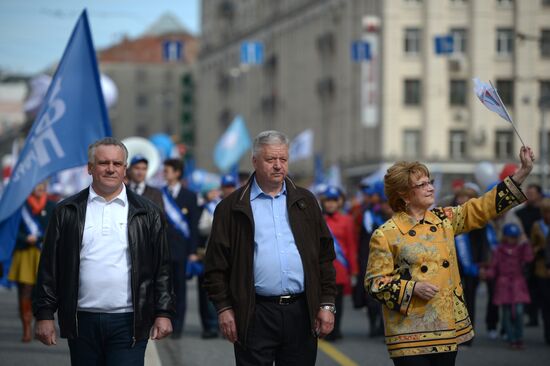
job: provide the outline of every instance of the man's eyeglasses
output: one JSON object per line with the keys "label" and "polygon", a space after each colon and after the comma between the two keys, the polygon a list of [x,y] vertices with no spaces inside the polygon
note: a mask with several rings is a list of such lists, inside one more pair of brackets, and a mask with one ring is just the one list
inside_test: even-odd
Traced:
{"label": "man's eyeglasses", "polygon": [[429,185],[433,187],[434,183],[434,179],[431,179],[431,180],[421,183],[417,184],[413,186],[412,185],[412,189],[427,189]]}

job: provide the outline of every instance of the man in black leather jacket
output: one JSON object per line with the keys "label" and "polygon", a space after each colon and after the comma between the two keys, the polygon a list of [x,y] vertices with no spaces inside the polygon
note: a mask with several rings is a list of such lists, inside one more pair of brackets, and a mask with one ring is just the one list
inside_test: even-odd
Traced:
{"label": "man in black leather jacket", "polygon": [[116,139],[106,138],[93,143],[88,149],[88,172],[94,178],[90,187],[63,201],[57,206],[46,231],[38,276],[37,291],[33,310],[37,320],[35,333],[37,338],[46,345],[56,345],[54,314],[57,310],[61,337],[68,338],[72,364],[79,364],[84,361],[96,360],[98,364],[143,365],[148,337],[159,340],[172,332],[171,319],[175,314],[170,265],[170,255],[166,237],[164,216],[156,205],[126,189],[122,182],[126,169],[128,153],[125,146]]}

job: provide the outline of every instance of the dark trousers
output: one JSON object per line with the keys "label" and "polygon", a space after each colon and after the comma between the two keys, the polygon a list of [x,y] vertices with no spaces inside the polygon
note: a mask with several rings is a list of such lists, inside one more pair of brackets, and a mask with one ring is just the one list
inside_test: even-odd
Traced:
{"label": "dark trousers", "polygon": [[543,324],[543,332],[546,343],[550,345],[550,279],[544,278],[538,278],[539,288],[539,295],[540,295]]}
{"label": "dark trousers", "polygon": [[88,366],[125,366],[144,365],[144,357],[147,344],[147,339],[141,340],[134,343],[133,338],[133,313],[100,313],[78,312],[78,337],[73,339],[69,339],[68,343],[70,351],[71,365],[75,366],[79,366],[83,365]]}
{"label": "dark trousers", "polygon": [[[463,276],[462,280],[467,311],[468,311],[472,325],[472,327],[475,327],[475,318],[476,298],[477,290],[479,283],[479,278],[472,276]],[[465,343],[465,345],[471,345],[473,342],[473,338]]]}
{"label": "dark trousers", "polygon": [[488,331],[497,330],[499,319],[499,307],[493,304],[494,288],[494,281],[491,280],[486,282],[487,285],[488,295],[486,311],[486,318],[485,318],[487,329]]}
{"label": "dark trousers", "polygon": [[531,302],[525,306],[525,312],[528,317],[528,324],[532,326],[538,326],[540,304],[539,303],[540,301],[538,291],[538,284],[537,279],[532,271],[527,278],[527,284],[531,300]]}
{"label": "dark trousers", "polygon": [[479,283],[479,278],[471,276],[463,276],[462,280],[464,287],[464,294],[466,305],[472,324],[473,326],[475,323],[475,312],[476,296],[477,290]]}
{"label": "dark trousers", "polygon": [[450,352],[429,354],[414,356],[409,356],[393,358],[392,360],[395,366],[454,366],[457,353],[456,351],[454,352]]}
{"label": "dark trousers", "polygon": [[204,275],[200,275],[202,276],[198,276],[198,294],[199,310],[202,327],[203,331],[210,332],[218,332],[218,319],[216,310],[214,305],[208,298],[207,294],[203,286],[204,280]]}
{"label": "dark trousers", "polygon": [[186,266],[187,262],[185,259],[183,262],[179,261],[178,262],[174,261],[171,262],[171,267],[174,291],[176,299],[176,316],[172,320],[173,336],[177,337],[181,335],[183,330],[186,310],[186,288],[187,290],[186,281]]}
{"label": "dark trousers", "polygon": [[315,364],[317,351],[317,339],[312,333],[305,296],[303,296],[292,304],[282,305],[272,302],[257,301],[251,323],[248,328],[247,340],[245,345],[235,343],[234,348],[237,366],[272,366],[275,361],[275,365],[288,366],[307,366]]}
{"label": "dark trousers", "polygon": [[341,328],[341,321],[343,314],[343,307],[344,289],[344,285],[336,285],[337,292],[335,298],[335,305],[336,311],[334,324],[333,331],[327,336],[327,340],[334,340],[342,337]]}

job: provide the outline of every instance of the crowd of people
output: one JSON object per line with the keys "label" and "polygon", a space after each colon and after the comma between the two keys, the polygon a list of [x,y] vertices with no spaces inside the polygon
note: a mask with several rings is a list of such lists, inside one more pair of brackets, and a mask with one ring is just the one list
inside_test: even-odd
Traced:
{"label": "crowd of people", "polygon": [[364,183],[349,200],[342,187],[328,186],[314,193],[297,185],[288,175],[288,138],[278,131],[264,131],[254,139],[252,159],[254,170],[245,180],[229,173],[193,192],[186,187],[182,160],[168,158],[163,165],[164,188],[153,188],[146,183],[148,160],[142,154],[129,158],[125,145],[109,137],[91,145],[88,152],[91,186],[56,205],[46,196],[46,183],[39,184],[27,200],[8,278],[17,284],[24,343],[32,340],[32,310],[36,319],[35,334],[45,345],[57,344],[53,316],[57,312],[62,337],[68,337],[72,363],[93,359],[103,364],[142,364],[147,339],[180,338],[184,332],[188,281],[196,277],[203,340],[223,336],[233,343],[237,365],[282,364],[315,364],[318,337],[334,343],[346,336],[342,323],[344,298],[349,295],[354,308],[366,312],[365,328],[371,337],[384,337],[395,365],[412,365],[420,358],[439,365],[454,365],[458,344],[472,346],[477,292],[481,281],[486,283],[488,294],[485,322],[491,338],[503,337],[513,349],[524,349],[523,326],[538,325],[541,312],[545,342],[550,345],[550,202],[537,184],[528,184],[523,195],[521,185],[532,170],[534,156],[528,147],[520,151],[521,167],[501,182],[482,190],[474,183],[453,184],[452,203],[438,209],[430,172],[422,163],[398,162],[388,169],[383,181]]}

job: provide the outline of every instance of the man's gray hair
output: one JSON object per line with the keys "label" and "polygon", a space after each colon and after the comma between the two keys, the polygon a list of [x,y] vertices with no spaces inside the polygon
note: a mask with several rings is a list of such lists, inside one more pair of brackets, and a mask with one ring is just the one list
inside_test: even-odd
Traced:
{"label": "man's gray hair", "polygon": [[252,152],[254,157],[257,157],[263,145],[284,145],[289,146],[290,142],[287,136],[283,133],[278,131],[273,130],[264,131],[259,133],[255,138],[253,144],[253,148]]}
{"label": "man's gray hair", "polygon": [[105,137],[105,138],[98,140],[88,146],[88,162],[94,164],[95,162],[95,151],[98,146],[118,146],[123,150],[124,154],[124,163],[127,164],[128,156],[128,151],[125,145],[120,141],[115,138],[111,137]]}

